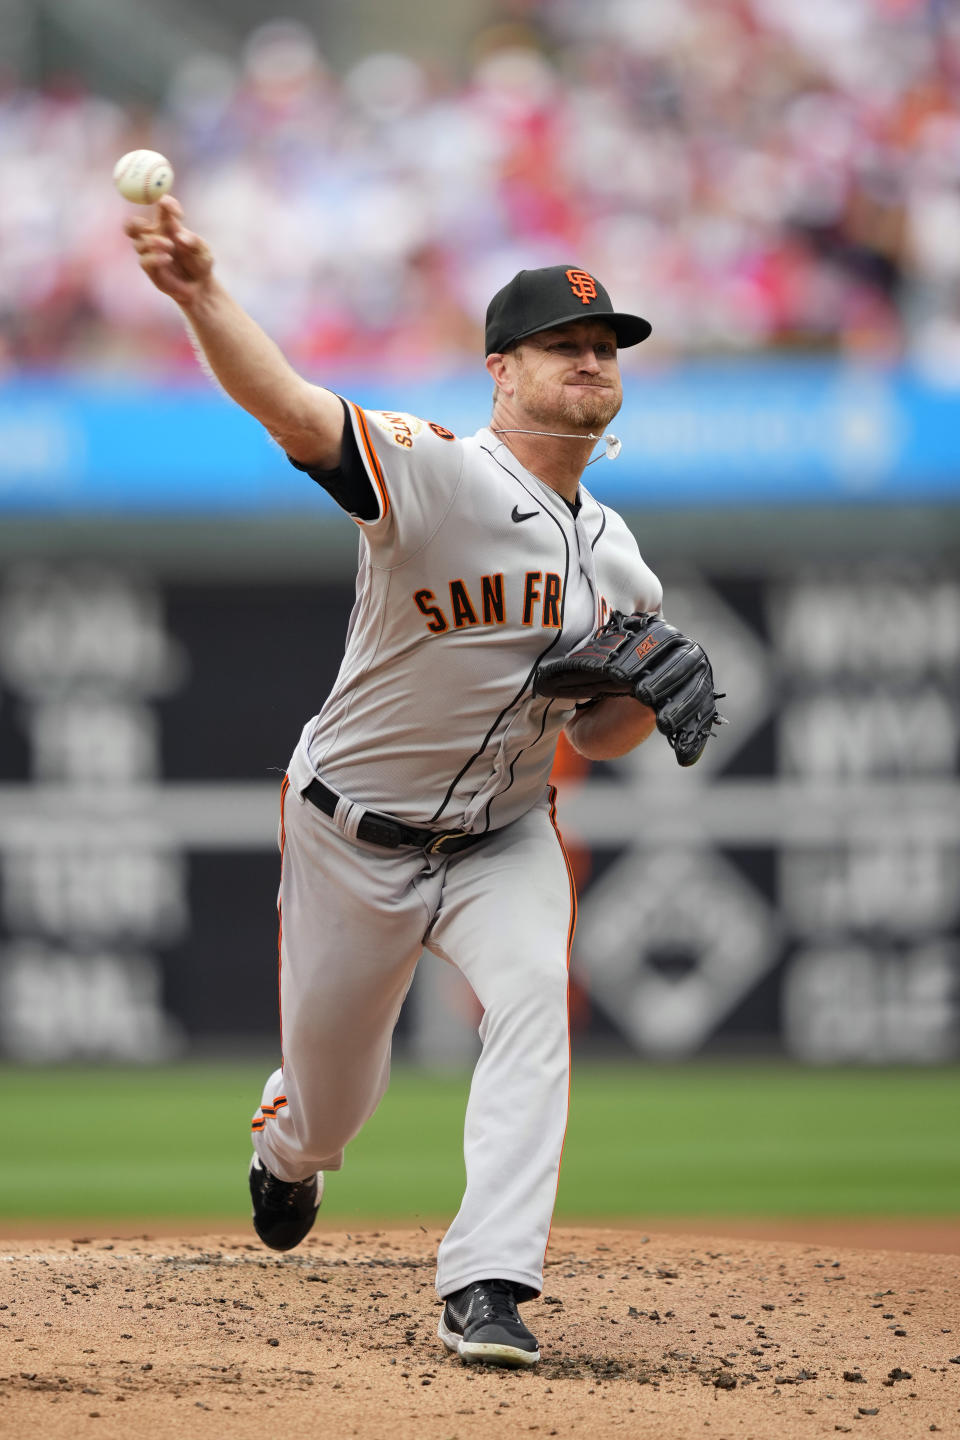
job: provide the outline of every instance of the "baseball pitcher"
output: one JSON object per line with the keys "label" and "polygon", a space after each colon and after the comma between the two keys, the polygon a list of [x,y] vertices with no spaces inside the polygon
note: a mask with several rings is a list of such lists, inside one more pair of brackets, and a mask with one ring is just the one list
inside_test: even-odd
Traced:
{"label": "baseball pitcher", "polygon": [[168,195],[150,219],[129,221],[126,228],[149,279],[180,306],[206,362],[228,394],[261,422],[298,468],[324,488],[355,521],[361,541],[355,600],[338,680],[297,743],[280,791],[280,942],[282,1065],[267,1078],[254,1119],[250,1186],[256,1231],[267,1246],[284,1251],[301,1242],[315,1220],[326,1173],[341,1168],[345,1147],[374,1112],[388,1085],[392,1033],[423,946],[461,970],[480,1002],[482,1051],[473,1076],[465,1120],[466,1185],[462,1203],[438,1250],[439,1339],[465,1360],[526,1367],[539,1359],[539,1347],[516,1307],[540,1293],[567,1116],[570,1052],[567,978],[577,905],[548,779],[560,731],[592,760],[622,755],[660,728],[684,765],[696,760],[717,718],[711,669],[703,650],[662,619],[660,587],[623,520],[580,483],[586,466],[622,403],[617,349],[645,341],[652,327],[644,318],[617,312],[596,276],[571,264],[520,272],[489,303],[485,363],[495,388],[492,418],[472,436],[460,437],[433,420],[393,411],[369,411],[303,378],[217,281],[209,247],[184,226],[180,205]]}

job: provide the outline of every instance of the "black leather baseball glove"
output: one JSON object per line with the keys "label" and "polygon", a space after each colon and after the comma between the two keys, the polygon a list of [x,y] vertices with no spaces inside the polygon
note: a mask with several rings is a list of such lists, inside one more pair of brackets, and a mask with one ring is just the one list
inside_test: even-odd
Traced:
{"label": "black leather baseball glove", "polygon": [[614,610],[603,627],[580,648],[566,656],[542,662],[534,678],[534,692],[540,695],[584,702],[610,695],[631,695],[655,711],[658,730],[667,738],[681,766],[690,766],[699,758],[716,724],[726,723],[714,704],[723,694],[715,691],[712,667],[702,647],[657,615],[644,613],[627,616]]}

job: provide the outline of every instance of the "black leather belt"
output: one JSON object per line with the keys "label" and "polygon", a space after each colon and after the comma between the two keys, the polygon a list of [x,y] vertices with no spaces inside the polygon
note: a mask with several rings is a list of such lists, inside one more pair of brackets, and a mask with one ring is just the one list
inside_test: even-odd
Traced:
{"label": "black leather belt", "polygon": [[[390,848],[408,846],[420,848],[429,853],[450,854],[459,852],[484,839],[486,835],[461,831],[439,832],[413,826],[392,817],[368,810],[361,818],[356,831],[357,838],[366,842]],[[340,798],[318,779],[314,779],[302,792],[305,798],[329,816],[333,816]]]}

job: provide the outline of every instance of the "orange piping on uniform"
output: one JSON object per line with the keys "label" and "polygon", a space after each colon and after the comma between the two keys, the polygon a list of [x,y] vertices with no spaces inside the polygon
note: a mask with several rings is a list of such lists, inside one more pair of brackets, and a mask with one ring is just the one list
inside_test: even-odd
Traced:
{"label": "orange piping on uniform", "polygon": [[286,794],[290,784],[289,775],[285,774],[281,786],[280,805],[281,857],[281,864],[285,840],[285,818],[283,806]]}
{"label": "orange piping on uniform", "polygon": [[[281,1094],[275,1098],[272,1105],[260,1104],[260,1115],[253,1120],[251,1128],[254,1132],[264,1130],[266,1118],[275,1118],[277,1109],[287,1104],[287,1097]],[[278,900],[278,1006],[280,1014],[281,1048],[281,1068],[282,1063],[282,902]],[[285,800],[290,784],[289,776],[285,775],[281,786],[280,799],[280,831],[281,879],[285,846]]]}
{"label": "orange piping on uniform", "polygon": [[572,866],[565,848],[556,819],[556,801],[557,791],[556,787],[551,785],[548,789],[550,804],[550,819],[558,839],[567,871],[570,888],[571,902],[571,918],[568,934],[567,950],[568,970],[570,961],[574,936],[577,922],[578,912],[576,889]]}
{"label": "orange piping on uniform", "polygon": [[386,516],[390,507],[389,498],[379,460],[373,447],[365,417],[361,409],[353,402],[349,402],[355,413],[363,447],[366,454],[369,469],[380,493],[382,508],[382,519]]}
{"label": "orange piping on uniform", "polygon": [[[283,1062],[282,974],[282,901],[278,899],[278,1006],[280,1025],[281,1069]],[[280,805],[280,844],[281,866],[281,883],[285,843],[285,800],[290,785],[289,776],[285,775],[281,786]]]}
{"label": "orange piping on uniform", "polygon": [[[559,1185],[559,1178],[565,1144],[567,1127],[569,1118],[572,1058],[570,1012],[570,986],[569,977],[573,943],[577,921],[577,899],[575,882],[572,867],[563,842],[556,818],[556,786],[548,786],[549,816],[560,846],[567,872],[570,891],[571,915],[567,940],[567,971],[568,975],[567,992],[568,1077],[567,1114],[557,1171],[557,1182],[555,1190],[554,1211]],[[545,1248],[545,1255],[552,1235],[553,1219],[551,1214],[551,1223]]]}
{"label": "orange piping on uniform", "polygon": [[287,1098],[284,1094],[275,1098],[272,1105],[261,1104],[260,1109],[260,1117],[254,1119],[251,1129],[260,1130],[264,1128],[266,1118],[275,1118],[278,1109],[282,1108],[288,1104]]}

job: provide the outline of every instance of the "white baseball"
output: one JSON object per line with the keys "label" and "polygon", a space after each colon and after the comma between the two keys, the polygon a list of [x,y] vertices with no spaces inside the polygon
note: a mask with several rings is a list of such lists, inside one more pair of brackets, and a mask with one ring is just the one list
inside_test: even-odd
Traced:
{"label": "white baseball", "polygon": [[173,169],[164,155],[151,150],[141,149],[127,153],[117,162],[113,172],[113,181],[116,188],[124,198],[135,203],[146,205],[158,200],[170,190],[174,177]]}

